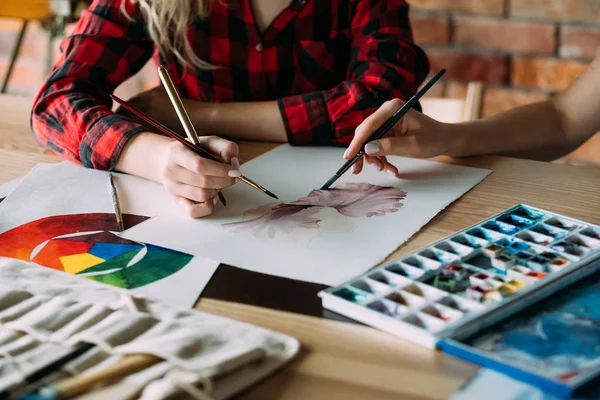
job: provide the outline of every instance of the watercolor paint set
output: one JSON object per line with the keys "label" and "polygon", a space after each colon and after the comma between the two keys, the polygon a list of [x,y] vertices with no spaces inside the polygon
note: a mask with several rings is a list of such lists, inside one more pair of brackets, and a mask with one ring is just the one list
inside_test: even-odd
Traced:
{"label": "watercolor paint set", "polygon": [[[324,308],[429,348],[435,348],[537,385],[556,394],[567,395],[600,374],[600,291],[596,294],[590,287],[600,287],[595,277],[600,275],[600,243],[600,227],[527,205],[520,204],[425,247],[385,264],[343,284],[319,292]],[[587,286],[579,288],[580,282],[591,275],[595,278],[585,280]],[[587,352],[587,346],[597,346]]]}

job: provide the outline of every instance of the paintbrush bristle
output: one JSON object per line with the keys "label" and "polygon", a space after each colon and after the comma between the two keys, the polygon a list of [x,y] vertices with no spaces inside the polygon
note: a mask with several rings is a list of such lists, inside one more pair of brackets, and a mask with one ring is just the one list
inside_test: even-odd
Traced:
{"label": "paintbrush bristle", "polygon": [[271,197],[277,199],[279,198],[274,194],[268,190],[264,188],[263,188],[264,193],[265,193]]}

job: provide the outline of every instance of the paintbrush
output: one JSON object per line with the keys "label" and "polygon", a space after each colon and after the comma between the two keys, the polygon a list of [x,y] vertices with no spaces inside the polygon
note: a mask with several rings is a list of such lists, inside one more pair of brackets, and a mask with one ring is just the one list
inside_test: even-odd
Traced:
{"label": "paintbrush", "polygon": [[161,361],[161,359],[152,355],[140,354],[126,355],[124,358],[117,363],[106,368],[90,374],[85,374],[64,379],[50,386],[40,389],[39,396],[33,396],[29,398],[45,399],[47,400],[54,399],[66,399],[74,397],[90,390],[97,385],[101,383],[105,384],[133,373],[147,368]]}
{"label": "paintbrush", "polygon": [[[159,76],[164,87],[173,106],[188,137],[197,148],[201,145],[196,131],[186,110],[174,84],[173,83],[167,70],[163,66],[159,66],[158,71]],[[226,201],[223,195],[219,189],[217,189],[217,193],[222,204],[226,207]]]}
{"label": "paintbrush", "polygon": [[20,382],[4,390],[0,391],[0,399],[20,399],[24,394],[29,393],[36,389],[39,383],[43,383],[46,378],[59,371],[62,366],[75,359],[94,347],[96,345],[89,343],[83,343],[78,346],[65,353],[65,354],[29,374]]}
{"label": "paintbrush", "polygon": [[[191,143],[169,128],[152,118],[137,110],[115,95],[111,95],[111,98],[127,110],[143,120],[164,134],[178,141],[192,151],[200,156],[214,161],[223,162],[199,146],[196,146]],[[242,175],[237,179],[262,192],[273,198],[278,199],[278,197],[270,191],[246,177]]]}
{"label": "paintbrush", "polygon": [[346,162],[319,190],[326,190],[330,188],[332,184],[336,181],[353,165],[362,157],[365,155],[365,145],[370,142],[381,138],[414,106],[418,101],[441,77],[447,70],[442,69],[419,91],[405,103],[366,140],[362,147],[354,157]]}
{"label": "paintbrush", "polygon": [[119,204],[118,197],[112,174],[109,174],[110,183],[111,189],[112,200],[115,214],[119,229],[119,233],[124,231],[124,226],[123,219]]}

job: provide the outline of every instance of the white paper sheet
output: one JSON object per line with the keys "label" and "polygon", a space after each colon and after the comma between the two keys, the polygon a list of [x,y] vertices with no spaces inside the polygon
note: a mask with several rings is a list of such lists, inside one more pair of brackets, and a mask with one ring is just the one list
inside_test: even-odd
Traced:
{"label": "white paper sheet", "polygon": [[0,185],[0,201],[4,198],[8,196],[21,182],[23,178],[19,177]]}
{"label": "white paper sheet", "polygon": [[[121,239],[115,234],[116,224],[108,173],[84,168],[67,163],[37,165],[0,205],[0,255],[38,263],[45,266],[84,276],[120,287],[179,306],[189,307],[193,305],[218,266],[218,262],[137,241],[131,242]],[[136,223],[173,207],[161,185],[139,178],[116,173],[114,178],[120,205],[126,223]]]}
{"label": "white paper sheet", "polygon": [[[392,188],[369,202],[343,210],[332,208],[308,208],[297,214],[296,219],[285,226],[263,226],[254,230],[254,234],[240,231],[248,231],[248,226],[237,227],[223,224],[239,222],[246,211],[278,202],[240,182],[222,192],[228,200],[228,207],[219,206],[214,215],[208,218],[193,220],[175,213],[159,216],[125,231],[124,237],[164,246],[258,272],[322,284],[336,285],[367,270],[382,261],[440,211],[486,177],[490,171],[406,158],[390,157],[390,161],[399,167],[401,179],[392,177],[368,167],[358,176],[347,173],[333,187],[359,182]],[[280,201],[289,203],[306,196],[313,190],[322,186],[343,163],[343,149],[335,148],[294,147],[284,145],[243,165],[242,173],[280,196]],[[365,217],[369,210],[385,214]],[[402,204],[396,212],[385,213],[397,207],[398,200]],[[344,212],[355,215],[348,218]],[[405,191],[407,197],[398,196]]]}

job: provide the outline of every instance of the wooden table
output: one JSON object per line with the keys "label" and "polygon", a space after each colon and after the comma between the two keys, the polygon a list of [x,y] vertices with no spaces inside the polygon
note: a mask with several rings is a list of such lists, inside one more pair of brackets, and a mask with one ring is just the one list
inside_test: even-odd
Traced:
{"label": "wooden table", "polygon": [[[379,331],[363,326],[253,306],[211,299],[200,299],[197,309],[265,327],[299,338],[303,347],[301,353],[290,365],[239,397],[245,399],[409,399],[445,399],[478,369],[471,364],[437,352],[427,350]],[[517,203],[523,202],[600,225],[600,169],[553,164],[498,157],[478,157],[459,160],[439,159],[449,163],[490,169],[494,171],[488,178],[438,215],[417,234],[390,257],[395,257],[430,243]],[[38,162],[55,162],[60,160],[35,144],[29,129],[29,100],[0,95],[0,183],[24,175]],[[242,161],[246,161],[274,147],[273,144],[240,142]]]}

